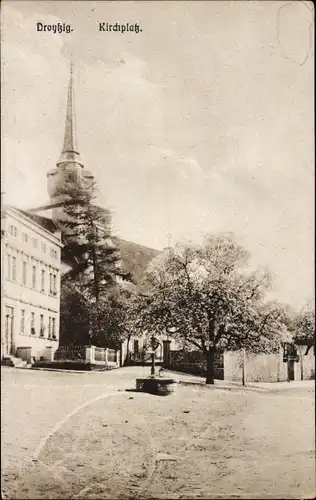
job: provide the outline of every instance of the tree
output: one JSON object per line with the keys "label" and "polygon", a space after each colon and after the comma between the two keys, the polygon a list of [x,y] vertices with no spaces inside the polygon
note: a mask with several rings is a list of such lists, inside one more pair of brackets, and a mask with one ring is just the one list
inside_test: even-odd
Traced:
{"label": "tree", "polygon": [[226,350],[237,350],[243,348],[256,352],[272,352],[279,348],[280,342],[288,334],[283,320],[284,310],[279,304],[265,300],[265,294],[271,284],[271,277],[267,271],[249,271],[246,267],[249,257],[248,252],[236,243],[232,235],[208,236],[202,245],[190,244],[169,249],[157,258],[148,269],[146,278],[149,292],[146,296],[140,296],[138,300],[138,312],[137,327],[161,335],[168,334],[170,338],[182,343],[184,347],[201,350],[206,358],[207,366],[206,383],[214,384],[214,360],[217,353]]}
{"label": "tree", "polygon": [[121,344],[124,340],[129,339],[131,335],[131,309],[132,293],[127,289],[116,287],[111,290],[107,295],[103,296],[98,305],[95,304],[89,309],[91,342],[97,346],[104,346],[115,349],[119,349]]}
{"label": "tree", "polygon": [[124,303],[121,283],[125,280],[131,280],[131,276],[121,268],[121,261],[119,251],[111,236],[111,215],[109,211],[102,209],[93,203],[95,191],[95,186],[88,191],[77,187],[62,191],[64,202],[63,219],[60,223],[64,234],[63,260],[70,264],[70,268],[63,277],[61,287],[61,337],[63,342],[80,343],[87,343],[104,341],[102,345],[117,344],[122,335],[122,316],[124,308],[120,309],[117,304]]}
{"label": "tree", "polygon": [[315,312],[312,308],[307,306],[294,316],[291,327],[294,342],[299,345],[306,345],[306,350],[305,355],[307,355],[312,346],[315,345]]}
{"label": "tree", "polygon": [[78,285],[71,280],[67,276],[63,276],[61,280],[60,316],[60,345],[86,345],[90,344],[90,336],[89,327],[90,321],[88,304]]}
{"label": "tree", "polygon": [[101,208],[93,203],[96,189],[94,185],[89,191],[76,187],[62,192],[67,201],[64,205],[64,219],[62,223],[65,229],[66,237],[66,243],[63,250],[65,259],[71,262],[71,268],[68,274],[71,279],[78,280],[85,289],[86,297],[95,303],[114,286],[116,285],[118,280],[131,280],[130,274],[123,271],[121,267],[121,261],[118,248],[111,237],[111,215],[109,211]]}
{"label": "tree", "polygon": [[119,349],[122,341],[131,337],[132,321],[133,316],[131,312],[132,293],[127,289],[118,286],[111,289],[107,294],[102,296],[97,305],[95,302],[89,303],[85,297],[77,282],[72,281],[69,277],[63,277],[61,289],[60,340],[60,345],[94,345],[100,347],[106,347],[115,349]]}

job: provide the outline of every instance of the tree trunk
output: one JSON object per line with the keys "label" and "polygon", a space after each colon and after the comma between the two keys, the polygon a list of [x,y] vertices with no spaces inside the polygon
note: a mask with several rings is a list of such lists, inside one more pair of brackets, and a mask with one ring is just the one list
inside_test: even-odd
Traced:
{"label": "tree trunk", "polygon": [[214,365],[215,353],[215,349],[210,349],[207,353],[206,357],[207,361],[207,367],[206,380],[206,384],[214,384]]}

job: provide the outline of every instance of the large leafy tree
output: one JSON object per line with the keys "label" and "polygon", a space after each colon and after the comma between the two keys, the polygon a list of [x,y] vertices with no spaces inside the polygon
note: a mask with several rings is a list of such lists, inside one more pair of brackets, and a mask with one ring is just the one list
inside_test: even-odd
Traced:
{"label": "large leafy tree", "polygon": [[279,348],[280,341],[287,336],[287,330],[283,321],[283,309],[279,304],[266,300],[265,296],[272,280],[268,272],[259,270],[251,271],[247,270],[249,255],[235,240],[232,235],[208,236],[202,245],[182,245],[166,251],[154,261],[148,270],[146,278],[149,293],[138,298],[137,328],[163,335],[167,333],[172,338],[182,343],[184,347],[202,350],[207,362],[207,383],[214,384],[214,360],[217,353],[226,350],[237,350],[243,348],[256,352],[271,352]]}
{"label": "large leafy tree", "polygon": [[91,340],[93,344],[100,347],[104,346],[115,349],[119,349],[121,344],[126,338],[128,341],[131,335],[132,321],[131,307],[132,301],[132,293],[128,289],[120,287],[115,287],[107,294],[102,297],[98,305],[94,304],[89,308],[90,330]]}

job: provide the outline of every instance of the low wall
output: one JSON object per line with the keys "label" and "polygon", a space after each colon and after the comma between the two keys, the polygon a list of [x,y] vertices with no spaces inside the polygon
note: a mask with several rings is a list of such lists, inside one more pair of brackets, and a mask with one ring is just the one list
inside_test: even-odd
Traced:
{"label": "low wall", "polygon": [[315,353],[314,346],[310,348],[310,349],[307,354],[308,355],[305,355],[307,348],[306,346],[299,346],[298,351],[300,355],[300,366],[301,378],[302,380],[306,380],[315,379]]}
{"label": "low wall", "polygon": [[[283,352],[272,354],[260,354],[246,353],[244,356],[241,350],[236,352],[224,352],[224,368],[225,380],[241,382],[243,378],[243,363],[244,365],[244,376],[245,382],[280,382],[288,380],[288,366],[287,362],[283,362]],[[315,377],[315,358],[312,348],[309,352],[307,356],[303,355],[306,351],[306,346],[296,347],[299,355],[299,361],[294,363],[294,380],[307,380]]]}
{"label": "low wall", "polygon": [[246,353],[244,356],[241,350],[236,352],[225,352],[224,357],[224,366],[225,380],[242,382],[243,376],[243,363],[244,365],[244,375],[245,381],[252,382],[278,382],[287,380],[287,363],[283,363],[282,358],[280,354],[257,354]]}

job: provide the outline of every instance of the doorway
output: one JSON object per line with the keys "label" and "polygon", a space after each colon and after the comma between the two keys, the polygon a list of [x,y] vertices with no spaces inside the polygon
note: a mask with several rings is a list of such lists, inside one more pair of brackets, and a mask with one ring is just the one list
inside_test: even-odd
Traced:
{"label": "doorway", "polygon": [[4,356],[9,355],[11,354],[12,348],[13,335],[14,319],[14,309],[11,307],[6,306],[5,309],[5,326],[4,347]]}

